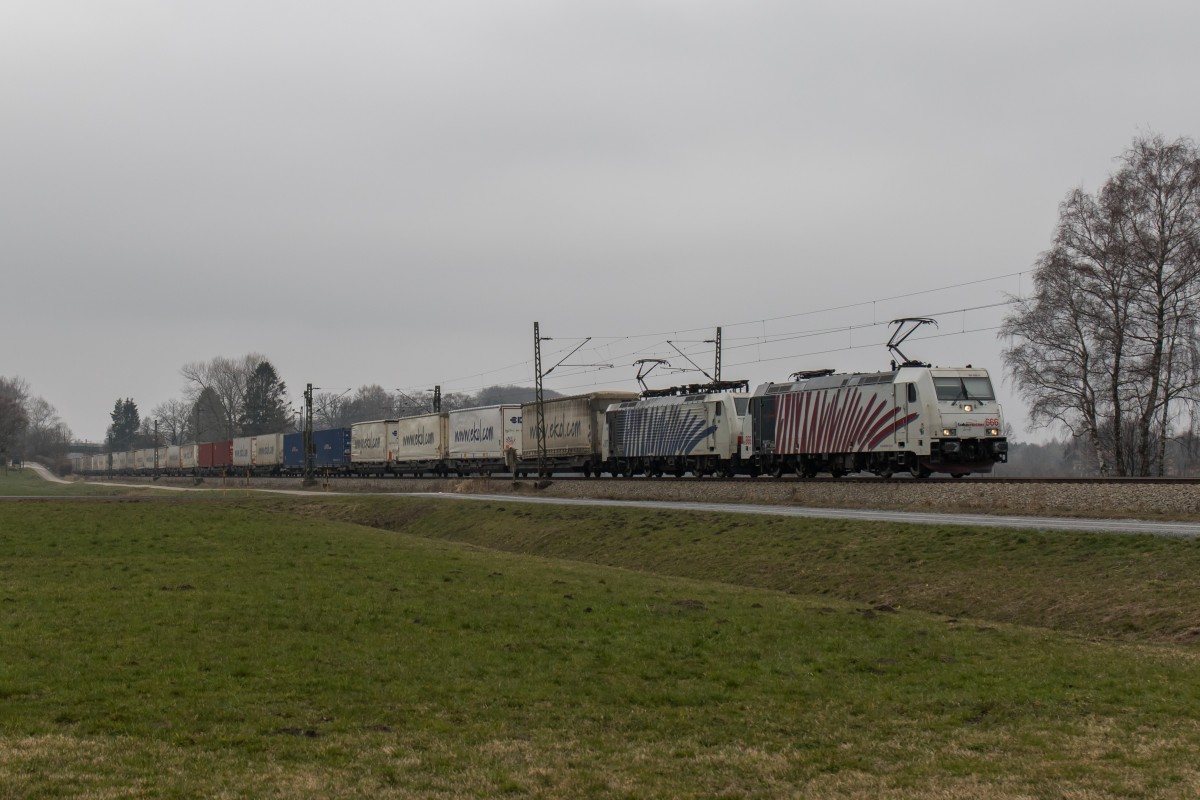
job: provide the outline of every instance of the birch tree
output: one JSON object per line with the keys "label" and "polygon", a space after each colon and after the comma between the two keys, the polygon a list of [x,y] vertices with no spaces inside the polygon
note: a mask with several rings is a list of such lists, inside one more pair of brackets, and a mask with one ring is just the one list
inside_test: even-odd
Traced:
{"label": "birch tree", "polygon": [[1165,469],[1166,445],[1173,423],[1184,406],[1196,400],[1200,371],[1196,342],[1197,316],[1200,311],[1200,155],[1191,140],[1166,141],[1159,135],[1138,138],[1120,159],[1120,166],[1095,196],[1076,188],[1059,207],[1059,219],[1052,245],[1036,262],[1033,295],[1021,300],[1004,322],[1001,334],[1010,341],[1003,358],[1036,423],[1058,422],[1089,445],[1097,471],[1145,475]]}

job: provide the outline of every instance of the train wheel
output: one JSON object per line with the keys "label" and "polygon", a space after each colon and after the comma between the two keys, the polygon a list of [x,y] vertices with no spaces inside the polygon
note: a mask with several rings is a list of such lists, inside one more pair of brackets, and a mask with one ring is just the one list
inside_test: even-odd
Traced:
{"label": "train wheel", "polygon": [[830,472],[831,477],[838,479],[843,477],[847,474],[846,470],[842,469],[831,469]]}

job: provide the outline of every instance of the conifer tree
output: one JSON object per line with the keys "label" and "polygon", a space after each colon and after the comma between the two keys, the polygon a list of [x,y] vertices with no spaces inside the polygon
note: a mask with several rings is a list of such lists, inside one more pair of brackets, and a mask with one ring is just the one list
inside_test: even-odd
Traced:
{"label": "conifer tree", "polygon": [[140,415],[136,403],[130,398],[122,399],[118,398],[110,415],[112,422],[108,429],[106,441],[110,451],[123,451],[132,449],[141,425]]}
{"label": "conifer tree", "polygon": [[286,394],[286,385],[279,378],[273,366],[269,361],[263,360],[256,368],[247,382],[243,405],[244,410],[240,422],[242,434],[248,436],[283,432],[290,422]]}

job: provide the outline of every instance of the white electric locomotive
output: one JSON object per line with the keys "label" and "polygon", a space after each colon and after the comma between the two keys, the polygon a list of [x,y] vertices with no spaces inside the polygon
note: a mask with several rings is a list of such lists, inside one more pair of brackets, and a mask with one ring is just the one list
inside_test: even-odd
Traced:
{"label": "white electric locomotive", "polygon": [[938,472],[955,476],[991,472],[994,464],[1007,461],[1007,443],[1003,433],[1003,416],[987,370],[975,368],[938,368],[911,362],[891,372],[840,375],[828,370],[797,374],[792,382],[759,386],[751,399],[747,424],[749,435],[743,437],[742,459],[754,463],[756,472],[777,475],[791,471],[807,477],[825,471],[836,477],[852,472],[868,471],[886,478],[904,470],[919,478]]}
{"label": "white electric locomotive", "polygon": [[[607,469],[614,475],[632,476],[636,474],[660,476],[667,472],[679,478],[689,472],[697,476],[717,474],[731,476],[742,471],[739,443],[749,398],[744,381],[644,392],[641,398],[608,406],[605,416],[605,432],[602,457]],[[741,391],[728,391],[732,387]]]}

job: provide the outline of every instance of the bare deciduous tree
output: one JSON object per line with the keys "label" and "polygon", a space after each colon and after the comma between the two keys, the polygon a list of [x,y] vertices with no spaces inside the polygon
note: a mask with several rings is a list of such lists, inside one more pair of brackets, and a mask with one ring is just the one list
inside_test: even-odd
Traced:
{"label": "bare deciduous tree", "polygon": [[316,392],[313,397],[313,413],[314,425],[316,429],[326,429],[348,427],[350,423],[344,409],[348,401],[347,392]]}
{"label": "bare deciduous tree", "polygon": [[58,415],[56,408],[42,397],[32,397],[27,400],[26,407],[28,418],[28,427],[26,433],[26,451],[31,454],[45,456],[52,460],[60,458],[66,454],[71,436],[71,431]]}
{"label": "bare deciduous tree", "polygon": [[20,450],[28,423],[28,416],[25,405],[28,394],[28,384],[20,377],[10,378],[0,377],[0,462],[7,466],[8,460],[20,456]]}
{"label": "bare deciduous tree", "polygon": [[377,384],[361,386],[343,405],[343,412],[349,423],[398,417],[403,415],[401,399],[395,394],[389,392]]}
{"label": "bare deciduous tree", "polygon": [[159,432],[167,444],[178,445],[193,440],[196,421],[193,411],[193,404],[183,399],[171,399],[157,405],[151,412],[151,418],[158,421]]}
{"label": "bare deciduous tree", "polygon": [[1188,139],[1168,142],[1154,135],[1138,139],[1121,158],[1121,166],[1095,197],[1075,189],[1063,203],[1053,245],[1036,263],[1034,295],[1023,299],[1005,321],[1002,332],[1011,342],[1003,357],[1021,392],[1030,402],[1034,421],[1059,422],[1088,443],[1100,473],[1143,474],[1164,470],[1169,430],[1183,403],[1193,402],[1200,382],[1195,332],[1200,306],[1200,154]]}
{"label": "bare deciduous tree", "polygon": [[218,356],[206,362],[191,362],[180,369],[186,383],[185,393],[190,406],[194,407],[203,394],[208,405],[216,404],[218,408],[214,410],[222,424],[221,438],[232,438],[240,434],[240,420],[243,414],[247,385],[259,365],[268,359],[259,353],[250,353],[234,359]]}

